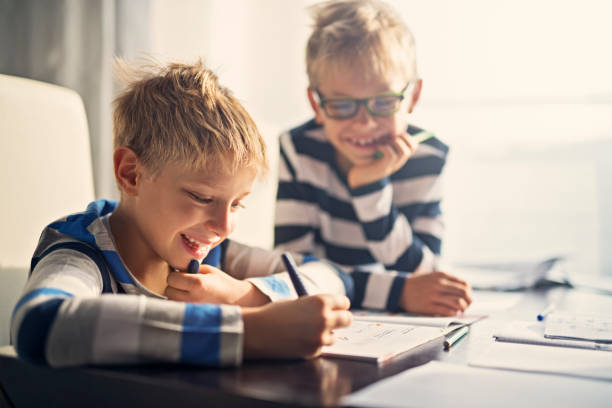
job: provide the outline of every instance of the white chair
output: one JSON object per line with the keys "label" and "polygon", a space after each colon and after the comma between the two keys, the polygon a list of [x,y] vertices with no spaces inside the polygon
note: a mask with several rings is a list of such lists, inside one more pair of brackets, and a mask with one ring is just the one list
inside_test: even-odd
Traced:
{"label": "white chair", "polygon": [[59,86],[22,78],[0,75],[0,197],[0,290],[0,345],[8,344],[8,332],[10,313],[21,291],[26,278],[31,256],[44,226],[57,218],[83,209],[94,197],[93,177],[86,116],[82,100],[76,92]]}

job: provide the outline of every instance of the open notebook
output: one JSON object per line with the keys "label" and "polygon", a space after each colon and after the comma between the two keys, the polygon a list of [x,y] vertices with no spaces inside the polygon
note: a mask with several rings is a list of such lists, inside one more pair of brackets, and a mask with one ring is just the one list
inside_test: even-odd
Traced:
{"label": "open notebook", "polygon": [[436,327],[442,329],[447,329],[445,332],[454,330],[459,327],[465,325],[469,325],[486,317],[484,314],[447,317],[431,317],[407,314],[408,313],[398,313],[371,311],[360,310],[353,312],[354,321],[362,321],[384,323],[389,323],[420,326]]}
{"label": "open notebook", "polygon": [[345,358],[371,362],[381,364],[403,356],[414,349],[427,343],[437,341],[441,343],[445,330],[437,327],[419,326],[380,322],[362,321],[356,320],[348,327],[335,330],[336,340],[333,345],[324,347],[322,351],[322,356]]}

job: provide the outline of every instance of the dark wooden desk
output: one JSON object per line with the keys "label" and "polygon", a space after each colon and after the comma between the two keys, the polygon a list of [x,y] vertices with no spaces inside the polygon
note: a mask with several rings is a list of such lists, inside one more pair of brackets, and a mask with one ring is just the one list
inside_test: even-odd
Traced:
{"label": "dark wooden desk", "polygon": [[88,406],[133,407],[142,405],[153,406],[238,406],[259,407],[295,405],[308,406],[339,406],[342,397],[381,379],[433,360],[464,364],[490,342],[492,331],[510,319],[533,319],[546,305],[550,296],[561,297],[572,289],[560,288],[542,288],[525,292],[522,301],[514,308],[491,316],[475,324],[468,335],[450,351],[442,351],[442,343],[430,344],[398,360],[381,367],[368,363],[337,359],[320,358],[308,361],[248,361],[241,368],[213,369],[168,365],[129,367],[56,369],[28,364],[4,353],[0,353],[0,383],[4,391],[5,404],[17,406]]}

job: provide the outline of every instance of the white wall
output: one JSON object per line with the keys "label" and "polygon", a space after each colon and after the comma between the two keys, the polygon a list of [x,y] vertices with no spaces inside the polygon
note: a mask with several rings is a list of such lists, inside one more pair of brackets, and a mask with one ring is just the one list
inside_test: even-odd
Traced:
{"label": "white wall", "polygon": [[[452,260],[534,258],[560,253],[569,254],[581,271],[595,273],[603,269],[612,274],[612,257],[607,250],[612,244],[612,182],[607,182],[610,166],[605,163],[612,148],[612,55],[610,51],[612,3],[606,0],[558,1],[548,0],[429,0],[391,0],[416,35],[419,71],[424,80],[424,92],[413,122],[434,131],[452,147],[447,170],[447,192],[445,202],[447,229],[444,252]],[[279,131],[301,123],[311,116],[305,96],[304,48],[309,32],[310,20],[306,8],[312,1],[260,0],[158,1],[154,2],[154,48],[161,58],[191,60],[200,55],[245,105],[260,126],[269,145],[272,158],[276,161],[276,139]],[[270,175],[268,183],[258,188],[235,237],[253,244],[271,246],[275,173]]]}

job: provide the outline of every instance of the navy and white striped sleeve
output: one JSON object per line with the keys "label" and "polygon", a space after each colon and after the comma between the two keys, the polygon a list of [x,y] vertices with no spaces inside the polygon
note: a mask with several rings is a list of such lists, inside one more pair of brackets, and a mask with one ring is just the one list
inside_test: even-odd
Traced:
{"label": "navy and white striped sleeve", "polygon": [[37,264],[26,284],[23,294],[14,309],[11,321],[11,337],[19,356],[26,360],[58,367],[91,364],[130,364],[148,362],[171,362],[215,366],[240,364],[242,360],[243,324],[239,307],[183,303],[137,295],[117,294],[102,294],[102,279],[95,263],[79,252],[63,249],[48,255]]}
{"label": "navy and white striped sleeve", "polygon": [[274,240],[274,247],[281,249],[289,249],[293,251],[305,253],[315,253],[315,238],[318,228],[318,205],[313,200],[314,193],[312,185],[297,179],[298,163],[297,156],[290,134],[286,133],[280,136],[280,149],[278,183],[275,217]]}

